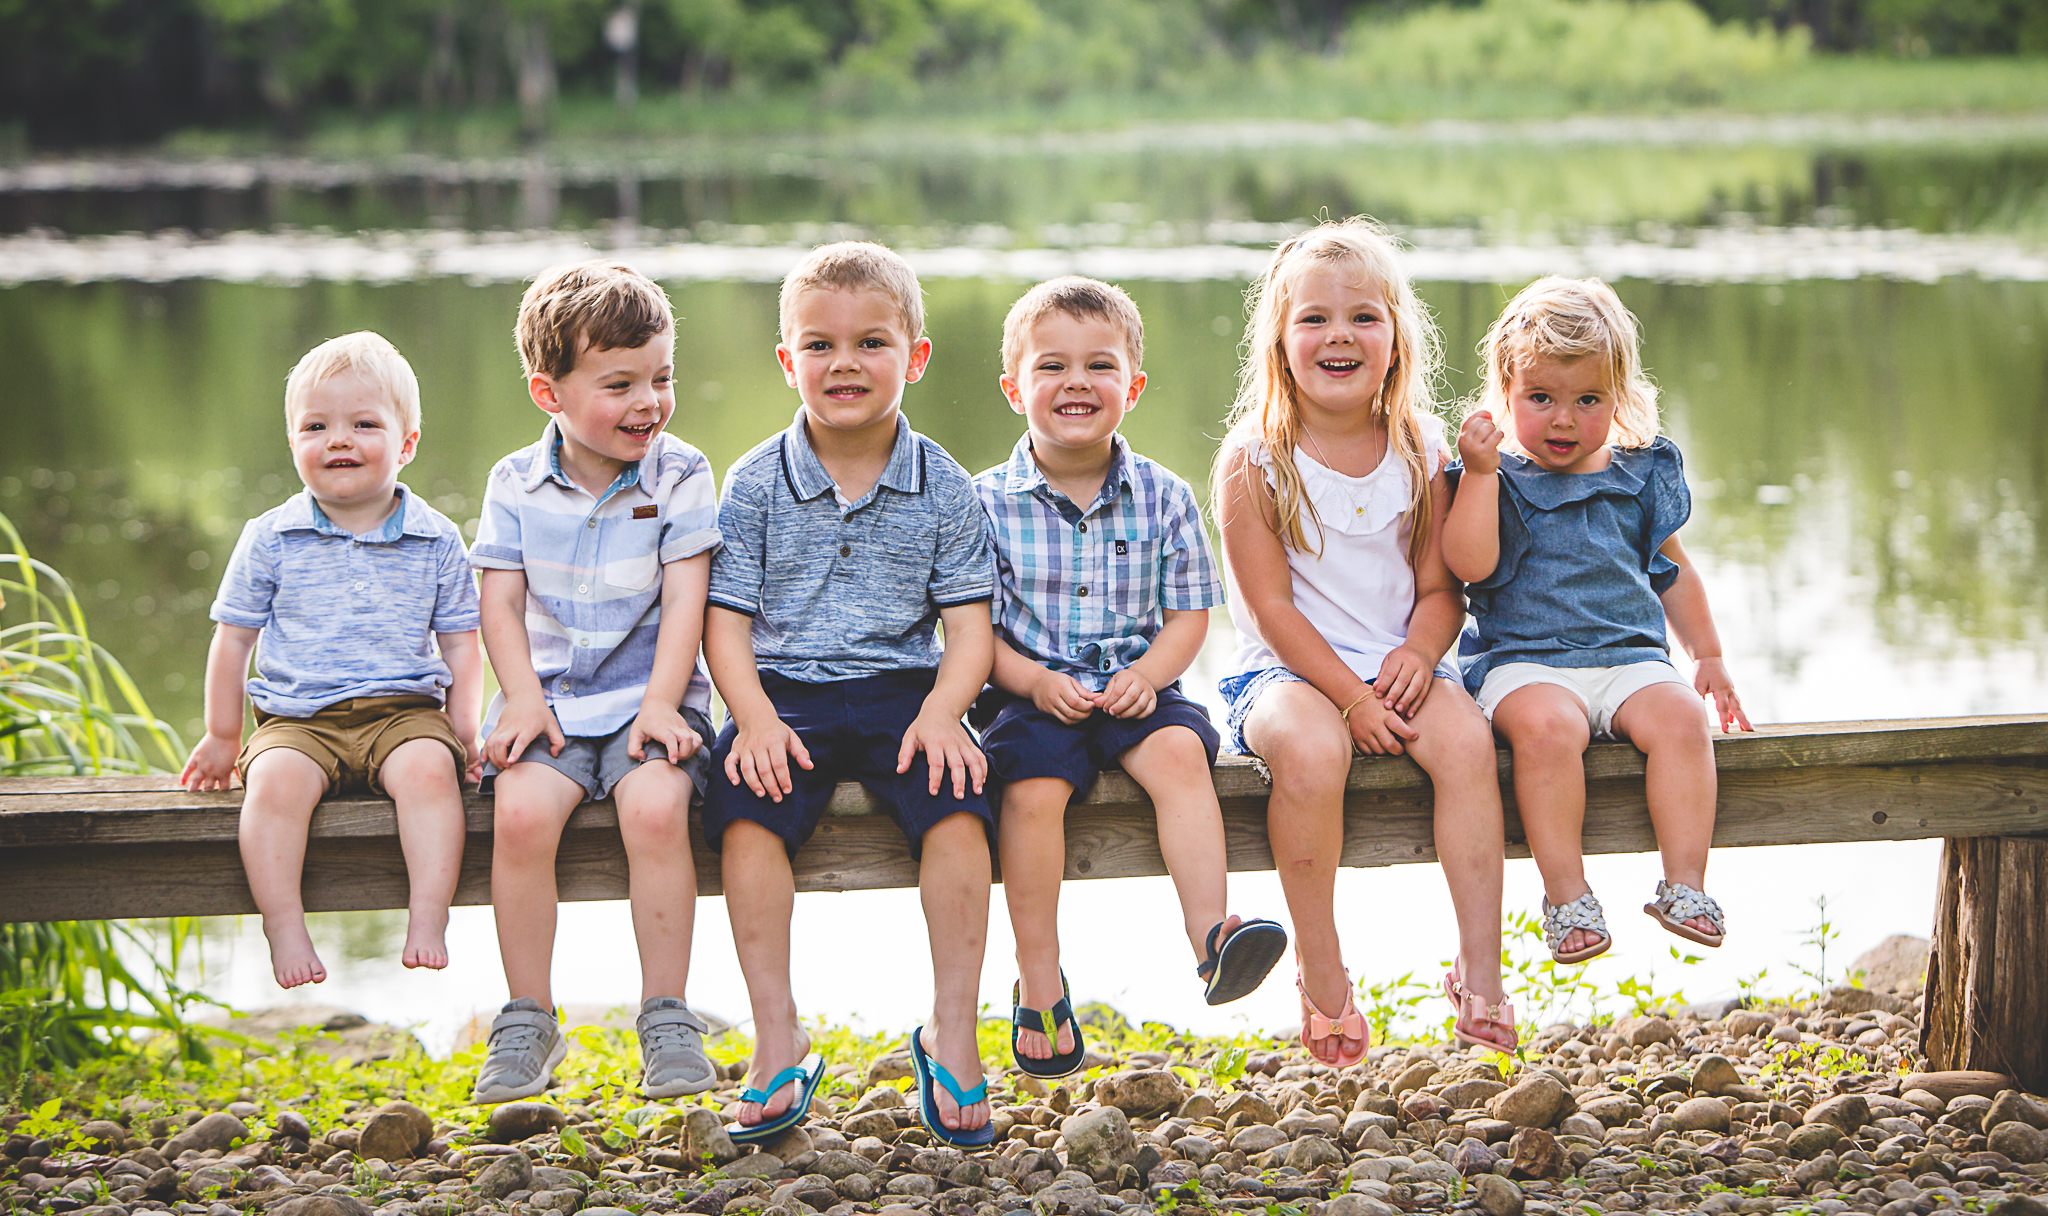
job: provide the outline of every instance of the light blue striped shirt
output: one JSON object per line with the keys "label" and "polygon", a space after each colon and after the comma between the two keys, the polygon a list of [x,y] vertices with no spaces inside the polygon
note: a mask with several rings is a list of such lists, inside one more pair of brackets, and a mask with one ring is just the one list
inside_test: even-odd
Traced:
{"label": "light blue striped shirt", "polygon": [[938,443],[915,432],[899,412],[893,451],[875,486],[855,503],[837,503],[835,483],[810,446],[801,409],[792,425],[739,459],[729,471],[719,518],[723,546],[713,562],[709,602],[753,617],[752,638],[758,669],[813,683],[851,679],[895,670],[937,667],[942,653],[935,635],[939,609],[989,600],[992,589],[986,524],[967,474]]}
{"label": "light blue striped shirt", "polygon": [[[498,461],[487,482],[478,534],[468,559],[478,569],[523,570],[527,585],[525,621],[535,671],[563,733],[581,737],[605,737],[630,723],[637,714],[652,668],[659,625],[663,565],[713,550],[720,544],[713,471],[702,453],[670,434],[659,434],[648,455],[625,471],[596,499],[562,473],[557,455],[560,429],[552,419],[538,442]],[[709,713],[710,684],[700,661],[693,672],[683,704]],[[488,735],[504,707],[502,691],[487,710],[483,730]]]}
{"label": "light blue striped shirt", "polygon": [[266,714],[303,719],[336,702],[359,697],[421,695],[442,698],[453,678],[431,635],[467,632],[479,628],[478,599],[459,531],[452,522],[399,483],[400,503],[374,532],[354,535],[332,523],[306,490],[246,524],[228,564],[210,613],[213,621],[261,631],[256,658],[257,677],[246,684],[251,701]]}
{"label": "light blue striped shirt", "polygon": [[992,609],[997,634],[1024,655],[1097,691],[1146,653],[1163,624],[1163,610],[1204,610],[1223,602],[1222,586],[1196,498],[1187,483],[1162,465],[1131,451],[1122,435],[1113,436],[1114,459],[1100,492],[1085,511],[1049,484],[1033,458],[1029,433],[1020,438],[1008,461],[976,476],[974,486],[993,526],[998,591]]}

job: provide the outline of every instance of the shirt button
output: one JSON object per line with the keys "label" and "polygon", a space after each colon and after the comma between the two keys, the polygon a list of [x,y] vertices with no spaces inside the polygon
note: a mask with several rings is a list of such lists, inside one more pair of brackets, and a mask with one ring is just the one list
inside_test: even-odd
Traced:
{"label": "shirt button", "polygon": [[593,518],[586,521],[586,528],[593,529],[597,527],[597,520]]}
{"label": "shirt button", "polygon": [[579,585],[578,588],[579,593],[588,593],[588,586],[587,585]]}
{"label": "shirt button", "polygon": [[1110,661],[1104,660],[1101,664],[1101,670],[1107,672],[1111,670],[1112,665]]}
{"label": "shirt button", "polygon": [[364,582],[359,581],[354,584],[354,590],[361,591],[365,589],[366,585]]}
{"label": "shirt button", "polygon": [[1088,524],[1084,521],[1080,521],[1077,526],[1079,531],[1085,533],[1088,529]]}
{"label": "shirt button", "polygon": [[842,544],[839,549],[839,555],[843,557],[850,556],[851,550],[850,546]]}
{"label": "shirt button", "polygon": [[583,648],[587,648],[590,646],[590,642],[588,638],[583,638],[578,640],[578,645]]}
{"label": "shirt button", "polygon": [[1082,585],[1077,590],[1077,594],[1081,597],[1086,597],[1089,593],[1088,586]]}

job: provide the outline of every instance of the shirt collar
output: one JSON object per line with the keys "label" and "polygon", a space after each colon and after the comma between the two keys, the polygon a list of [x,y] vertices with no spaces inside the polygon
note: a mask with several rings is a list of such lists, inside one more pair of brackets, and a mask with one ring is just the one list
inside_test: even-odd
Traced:
{"label": "shirt collar", "polygon": [[[551,481],[566,489],[574,490],[579,488],[564,472],[559,458],[563,440],[558,421],[551,418],[546,425],[540,442],[541,458],[533,461],[528,470],[522,487],[530,493],[545,483]],[[627,466],[608,489],[607,495],[641,484],[652,484],[654,472],[653,462],[657,459],[657,452],[653,448],[640,462]]]}
{"label": "shirt collar", "polygon": [[[1042,487],[1048,496],[1059,493],[1052,488],[1032,455],[1031,436],[1027,430],[1014,447],[1006,474],[1005,489],[1008,494],[1021,495],[1036,492]],[[1120,433],[1112,433],[1112,464],[1095,501],[1088,506],[1084,514],[1091,512],[1104,502],[1130,487],[1130,451],[1128,443]]]}
{"label": "shirt collar", "polygon": [[432,538],[436,533],[428,516],[428,507],[401,482],[394,485],[399,501],[397,507],[372,533],[353,534],[333,522],[306,489],[288,500],[275,526],[275,531],[312,531],[325,536],[350,538],[372,543],[391,543],[406,535]]}
{"label": "shirt collar", "polygon": [[1632,497],[1640,493],[1645,484],[1651,448],[1627,449],[1617,447],[1612,450],[1608,467],[1591,473],[1565,474],[1548,471],[1535,461],[1518,453],[1502,453],[1501,465],[1504,480],[1520,497],[1539,510],[1556,510],[1568,504],[1603,495]]}
{"label": "shirt collar", "polygon": [[[805,424],[806,412],[800,408],[785,435],[782,451],[782,461],[786,479],[796,501],[804,503],[829,492],[836,486],[834,480],[824,468],[809,440]],[[907,494],[921,493],[923,488],[923,461],[909,423],[899,410],[891,455],[876,484]]]}

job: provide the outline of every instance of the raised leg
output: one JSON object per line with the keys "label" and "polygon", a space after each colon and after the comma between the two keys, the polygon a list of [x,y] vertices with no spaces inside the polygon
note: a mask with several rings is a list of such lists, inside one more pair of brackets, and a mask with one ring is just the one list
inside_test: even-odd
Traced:
{"label": "raised leg", "polygon": [[[998,835],[1007,906],[1015,938],[1024,1007],[1049,1010],[1062,994],[1057,912],[1065,859],[1064,810],[1075,788],[1060,778],[1031,778],[1010,783],[1004,788]],[[1057,1047],[1040,1031],[1019,1029],[1017,1038],[1018,1050],[1029,1058],[1044,1059],[1073,1050],[1073,1028],[1063,1022],[1058,1029]]]}
{"label": "raised leg", "polygon": [[408,968],[444,969],[449,961],[445,939],[449,910],[459,877],[465,832],[459,769],[446,745],[432,738],[417,738],[398,746],[386,759],[379,776],[383,788],[394,800],[400,842],[408,874],[408,928],[401,962]]}
{"label": "raised leg", "polygon": [[[1709,719],[1702,699],[1684,686],[1664,682],[1641,689],[1629,697],[1615,714],[1615,731],[1646,754],[1646,797],[1666,879],[1702,891],[1716,815],[1717,779]],[[1684,922],[1702,933],[1715,933],[1714,925],[1701,916]]]}
{"label": "raised leg", "polygon": [[[924,833],[920,869],[920,893],[930,942],[935,984],[933,1012],[924,1030],[924,1049],[963,1086],[971,1089],[983,1075],[976,1037],[978,984],[984,955],[991,872],[984,820],[963,811],[950,815]],[[941,1124],[956,1131],[971,1131],[987,1125],[992,1109],[985,1100],[962,1109],[942,1085],[935,1096]]]}
{"label": "raised leg", "polygon": [[551,967],[557,912],[556,857],[564,824],[585,795],[581,786],[557,770],[535,762],[520,762],[496,776],[494,783],[494,819],[491,887],[496,929],[511,998],[531,998],[544,1009],[552,1009]]}
{"label": "raised leg", "polygon": [[683,769],[663,759],[643,764],[616,783],[613,792],[629,867],[629,897],[643,980],[642,1001],[658,996],[684,999],[691,953],[697,886],[688,828],[688,810],[694,787]]}
{"label": "raised leg", "polygon": [[269,946],[276,982],[284,989],[324,981],[327,976],[306,927],[301,883],[310,817],[328,785],[325,773],[311,757],[285,747],[272,747],[255,756],[244,775],[245,792],[239,818],[238,837],[243,863]]}
{"label": "raised leg", "polygon": [[[1509,693],[1494,710],[1493,724],[1513,750],[1516,800],[1529,846],[1544,881],[1545,897],[1553,907],[1568,903],[1590,890],[1584,876],[1582,838],[1585,803],[1584,754],[1591,737],[1584,703],[1573,692],[1552,684],[1531,684]],[[1572,953],[1597,943],[1598,935],[1574,928],[1561,943],[1561,952]]]}

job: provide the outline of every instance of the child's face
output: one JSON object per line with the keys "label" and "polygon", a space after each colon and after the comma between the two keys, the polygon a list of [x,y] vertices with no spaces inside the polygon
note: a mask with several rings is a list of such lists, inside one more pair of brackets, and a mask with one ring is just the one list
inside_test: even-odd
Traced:
{"label": "child's face", "polygon": [[1594,472],[1606,467],[1609,460],[1607,444],[1616,404],[1600,360],[1588,357],[1562,361],[1540,357],[1530,360],[1510,377],[1507,396],[1514,434],[1522,450],[1546,470],[1563,473]]}
{"label": "child's face", "polygon": [[1347,268],[1331,267],[1308,271],[1297,283],[1283,321],[1282,353],[1300,394],[1310,404],[1338,414],[1369,408],[1384,384],[1393,359],[1394,335],[1392,312],[1384,291]]}
{"label": "child's face", "polygon": [[800,293],[792,306],[789,332],[775,350],[788,384],[797,390],[811,422],[834,431],[858,431],[884,424],[892,427],[904,386],[921,378],[931,353],[930,340],[907,335],[900,311],[888,297],[878,291],[817,288]]}
{"label": "child's face", "polygon": [[392,496],[399,470],[414,457],[418,431],[407,432],[401,410],[382,387],[352,372],[331,376],[314,386],[287,419],[295,469],[315,499],[325,507],[341,509],[374,504]]}
{"label": "child's face", "polygon": [[621,468],[644,458],[674,412],[673,377],[673,328],[656,333],[640,347],[621,349],[579,349],[573,369],[559,378],[536,373],[529,378],[529,391],[536,404],[556,417],[564,439],[565,451],[574,458],[593,457]]}
{"label": "child's face", "polygon": [[1038,319],[1026,332],[1016,372],[1001,377],[1002,388],[1013,409],[1025,416],[1035,449],[1053,448],[1074,451],[1092,450],[1106,445],[1143,390],[1146,377],[1134,364],[1122,329],[1104,318],[1074,316],[1055,310]]}

